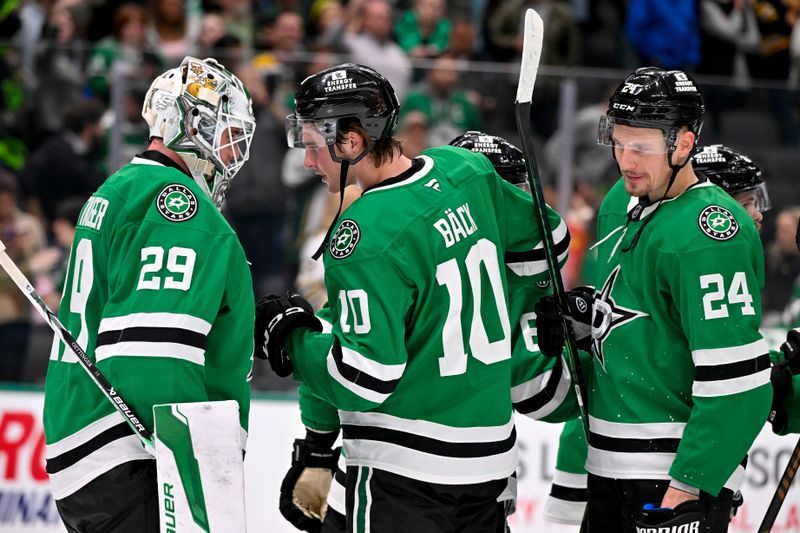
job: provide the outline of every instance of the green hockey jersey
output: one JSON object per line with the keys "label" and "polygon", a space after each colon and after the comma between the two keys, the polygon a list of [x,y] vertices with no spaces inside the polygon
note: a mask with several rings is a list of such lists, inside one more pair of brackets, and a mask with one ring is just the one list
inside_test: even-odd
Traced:
{"label": "green hockey jersey", "polygon": [[[153,404],[233,399],[239,403],[241,427],[246,432],[249,408],[249,373],[252,367],[254,306],[251,277],[242,247],[230,226],[195,182],[162,153],[146,151],[110,177],[84,205],[77,226],[58,318],[151,432]],[[55,499],[66,497],[99,475],[126,461],[151,458],[123,419],[89,377],[71,350],[55,339],[47,373],[44,413],[47,467]]]}
{"label": "green hockey jersey", "polygon": [[[511,378],[512,328],[509,314],[506,267],[533,283],[547,278],[547,266],[535,224],[531,196],[501,180],[485,157],[460,148],[446,147],[427,150],[406,173],[366,190],[338,222],[324,257],[332,333],[294,331],[286,344],[295,368],[295,377],[306,384],[308,391],[339,409],[348,466],[372,466],[423,481],[448,484],[476,483],[508,476],[516,467],[516,452],[509,386]],[[549,224],[555,230],[562,224],[558,215],[550,210]],[[505,262],[506,251],[520,252]]]}
{"label": "green hockey jersey", "polygon": [[606,317],[593,338],[595,362],[590,398],[590,432],[587,470],[598,476],[627,479],[672,479],[675,486],[691,491],[699,489],[716,495],[724,485],[736,491],[743,478],[742,461],[766,419],[771,400],[768,349],[758,329],[761,317],[759,289],[763,286],[763,250],[755,228],[744,209],[720,188],[703,180],[661,206],[646,206],[627,195],[621,179],[605,198],[598,217],[597,310]]}

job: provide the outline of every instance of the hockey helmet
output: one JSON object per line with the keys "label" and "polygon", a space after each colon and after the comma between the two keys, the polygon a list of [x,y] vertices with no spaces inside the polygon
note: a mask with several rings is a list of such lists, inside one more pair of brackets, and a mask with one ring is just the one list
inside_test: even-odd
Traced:
{"label": "hockey helmet", "polygon": [[712,182],[721,187],[732,196],[752,190],[756,190],[756,207],[761,213],[769,210],[771,206],[761,170],[750,158],[731,148],[720,144],[703,146],[692,158],[693,167],[696,172],[704,175]]}
{"label": "hockey helmet", "polygon": [[664,147],[649,147],[650,150],[659,150],[664,153],[672,153],[681,127],[685,126],[698,137],[702,128],[705,105],[700,89],[692,78],[681,70],[665,70],[655,67],[643,67],[630,74],[614,92],[610,98],[607,114],[601,117],[598,133],[598,144],[616,146],[613,139],[614,129],[616,124],[636,127],[661,129],[664,133]]}
{"label": "hockey helmet", "polygon": [[178,67],[169,70],[154,80],[145,97],[141,114],[149,126],[149,137],[161,138],[166,146],[176,152],[186,163],[194,179],[209,196],[217,207],[221,207],[225,193],[231,181],[247,159],[256,124],[250,95],[240,80],[213,58],[200,59],[186,56]]}
{"label": "hockey helmet", "polygon": [[452,140],[449,144],[453,146],[465,148],[471,151],[482,153],[488,158],[499,175],[506,181],[525,190],[530,191],[524,155],[518,148],[504,138],[487,134],[479,131],[469,131]]}
{"label": "hockey helmet", "polygon": [[[358,159],[367,153],[376,140],[390,137],[398,119],[399,104],[393,88],[385,77],[369,67],[352,63],[345,63],[321,71],[306,78],[295,94],[295,112],[287,116],[286,125],[288,144],[294,148],[309,148],[317,146],[317,142],[327,145],[334,161],[342,161],[333,151],[340,119],[356,118],[369,135],[369,147]],[[303,132],[310,126],[318,140],[313,143],[303,139]]]}

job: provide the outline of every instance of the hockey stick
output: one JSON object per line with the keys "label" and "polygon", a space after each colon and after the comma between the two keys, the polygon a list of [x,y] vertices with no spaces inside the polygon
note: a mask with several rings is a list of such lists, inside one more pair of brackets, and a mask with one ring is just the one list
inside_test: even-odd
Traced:
{"label": "hockey stick", "polygon": [[59,338],[66,345],[74,352],[82,366],[118,412],[122,414],[128,424],[140,438],[148,452],[155,455],[152,435],[145,427],[129,405],[118,394],[115,389],[87,355],[74,338],[47,306],[32,285],[6,252],[5,244],[0,240],[0,265],[32,304]]}
{"label": "hockey stick", "polygon": [[761,524],[758,529],[758,533],[769,533],[773,526],[799,467],[800,467],[800,439],[796,444],[770,503]]}
{"label": "hockey stick", "polygon": [[[515,104],[514,104],[517,126],[528,172],[528,180],[533,195],[537,227],[542,235],[549,273],[556,300],[561,309],[567,309],[567,301],[554,244],[552,232],[547,222],[548,218],[532,140],[530,117],[532,97],[542,49],[543,33],[543,21],[534,9],[526,9],[525,28],[521,67]],[[581,414],[585,434],[588,444],[589,438],[588,414],[586,404],[586,388],[571,326],[565,318],[567,365],[575,390]]]}

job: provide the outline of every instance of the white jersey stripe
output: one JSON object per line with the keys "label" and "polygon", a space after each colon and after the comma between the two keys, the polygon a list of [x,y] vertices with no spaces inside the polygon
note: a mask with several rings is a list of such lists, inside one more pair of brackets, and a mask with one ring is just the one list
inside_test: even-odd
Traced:
{"label": "white jersey stripe", "polygon": [[693,396],[702,397],[724,396],[744,392],[754,389],[770,382],[770,368],[766,368],[760,372],[739,377],[724,380],[706,381],[694,381],[692,391]]}
{"label": "white jersey stripe", "polygon": [[356,384],[342,376],[337,366],[332,353],[329,351],[326,362],[329,373],[334,380],[354,394],[366,400],[378,404],[382,404],[390,395],[379,393]]}
{"label": "white jersey stripe", "polygon": [[745,345],[724,348],[693,350],[692,355],[695,366],[709,366],[733,363],[750,359],[754,359],[769,352],[769,347],[763,338]]}
{"label": "white jersey stripe", "polygon": [[652,439],[659,438],[681,438],[685,427],[685,423],[679,422],[649,423],[634,424],[610,422],[589,415],[589,422],[590,432],[609,437],[616,438]]}
{"label": "white jersey stripe", "polygon": [[206,335],[210,332],[211,324],[204,320],[187,314],[171,313],[162,313],[137,313],[121,316],[103,318],[100,322],[98,333],[102,333],[106,331],[116,331],[134,327],[171,328],[176,328],[183,329]]}
{"label": "white jersey stripe", "polygon": [[[383,364],[368,358],[364,356],[357,351],[341,345],[342,361],[360,372],[363,372],[381,381],[393,381],[401,378],[404,372],[406,365],[405,363],[397,364]],[[329,357],[333,357],[333,347],[329,353]]]}
{"label": "white jersey stripe", "polygon": [[347,425],[386,428],[446,442],[455,443],[474,443],[503,441],[509,438],[514,429],[514,421],[511,416],[506,424],[498,426],[470,427],[460,428],[422,420],[410,420],[383,413],[371,412],[361,412],[339,411],[341,425]]}
{"label": "white jersey stripe", "polygon": [[136,342],[121,342],[97,347],[95,351],[95,357],[98,362],[112,357],[123,356],[154,357],[173,358],[187,361],[199,365],[204,366],[205,352],[203,349],[190,346],[183,344],[164,342],[148,342],[138,341]]}
{"label": "white jersey stripe", "polygon": [[553,484],[571,488],[583,489],[587,489],[587,474],[578,474],[565,472],[558,469],[554,469]]}
{"label": "white jersey stripe", "polygon": [[458,458],[434,455],[393,444],[379,441],[352,439],[345,439],[344,444],[347,466],[369,466],[425,482],[445,484],[467,484],[480,483],[505,478],[515,471],[518,461],[516,445],[506,452],[486,457],[468,458]]}
{"label": "white jersey stripe", "polygon": [[567,525],[581,525],[586,507],[586,502],[580,502],[561,500],[551,496],[548,496],[545,503],[544,515],[547,521]]}
{"label": "white jersey stripe", "polygon": [[[72,494],[102,474],[121,464],[135,460],[147,459],[154,460],[153,456],[143,449],[139,436],[133,435],[114,440],[72,465],[56,473],[49,474],[49,485],[55,499],[62,499]],[[48,445],[47,453],[49,457],[53,453]]]}
{"label": "white jersey stripe", "polygon": [[56,442],[46,446],[46,458],[48,459],[56,457],[87,442],[101,433],[117,425],[126,421],[122,414],[117,411],[99,419],[84,427],[78,431]]}

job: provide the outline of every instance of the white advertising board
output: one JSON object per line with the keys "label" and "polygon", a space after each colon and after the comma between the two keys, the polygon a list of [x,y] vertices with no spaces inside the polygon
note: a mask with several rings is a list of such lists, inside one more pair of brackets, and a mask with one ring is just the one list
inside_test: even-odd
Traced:
{"label": "white advertising board", "polygon": [[[0,391],[0,531],[11,533],[39,533],[64,532],[48,489],[47,477],[44,467],[44,439],[41,418],[43,399],[42,392]],[[303,435],[296,403],[292,401],[272,400],[254,400],[249,424],[251,428],[245,466],[246,501],[249,532],[290,533],[294,531],[278,513],[278,492],[281,480],[289,465],[292,440]],[[554,532],[577,532],[577,527],[560,526],[543,521],[543,508],[552,475],[560,426],[549,425],[522,418],[517,422],[520,447],[519,496],[516,514],[510,518],[513,533]],[[776,437],[766,426],[751,451],[744,489],[745,502],[730,528],[730,533],[751,533],[757,529],[798,436]],[[792,487],[774,528],[773,533],[800,533],[800,490],[797,486]]]}

